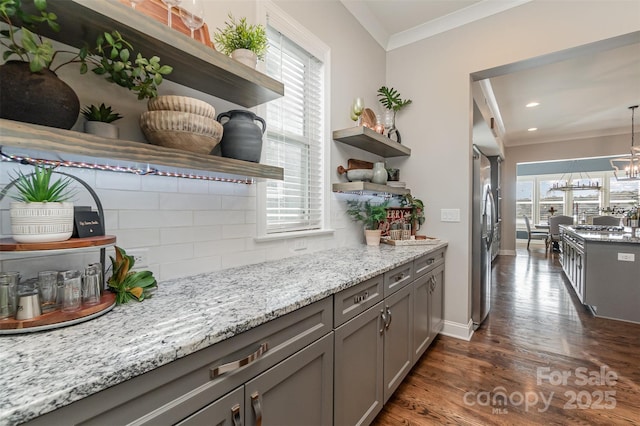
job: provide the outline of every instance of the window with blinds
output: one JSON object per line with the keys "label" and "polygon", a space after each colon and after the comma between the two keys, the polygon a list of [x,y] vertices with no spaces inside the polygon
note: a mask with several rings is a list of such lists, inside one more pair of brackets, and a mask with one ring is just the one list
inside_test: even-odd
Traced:
{"label": "window with blinds", "polygon": [[284,83],[285,91],[284,96],[267,104],[264,162],[268,164],[284,168],[284,181],[269,180],[266,185],[266,234],[319,229],[322,227],[323,201],[323,128],[324,104],[323,63],[272,27],[267,24],[267,32],[269,47],[265,62],[267,74]]}

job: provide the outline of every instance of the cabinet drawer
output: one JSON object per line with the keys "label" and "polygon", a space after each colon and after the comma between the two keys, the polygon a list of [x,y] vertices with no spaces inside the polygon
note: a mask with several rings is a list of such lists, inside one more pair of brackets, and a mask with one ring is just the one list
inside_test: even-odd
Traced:
{"label": "cabinet drawer", "polygon": [[[154,425],[175,424],[208,405],[331,331],[333,319],[333,299],[329,297],[182,358],[33,420],[33,424],[78,424],[88,425],[117,424]],[[245,360],[244,366],[215,375],[215,369],[238,360]],[[255,355],[262,344],[267,346],[261,355]],[[253,353],[256,359],[250,359]]]}
{"label": "cabinet drawer", "polygon": [[428,254],[419,258],[414,261],[414,274],[416,278],[421,276],[438,266],[445,262],[445,250],[444,248]]}
{"label": "cabinet drawer", "polygon": [[334,327],[337,327],[379,302],[383,297],[383,286],[384,276],[380,275],[375,277],[340,292],[334,295]]}
{"label": "cabinet drawer", "polygon": [[386,297],[413,281],[413,262],[409,262],[384,273],[384,296]]}

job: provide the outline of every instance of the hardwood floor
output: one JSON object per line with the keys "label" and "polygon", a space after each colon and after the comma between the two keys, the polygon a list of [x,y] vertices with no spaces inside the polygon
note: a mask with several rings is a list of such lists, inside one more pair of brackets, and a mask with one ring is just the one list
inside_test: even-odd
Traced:
{"label": "hardwood floor", "polygon": [[498,256],[493,268],[492,309],[486,321],[468,342],[440,335],[385,406],[373,424],[378,426],[450,424],[463,425],[521,425],[534,424],[565,425],[569,424],[596,425],[640,424],[640,325],[611,320],[595,318],[580,303],[567,282],[555,255],[544,254],[544,249],[532,246],[530,251],[518,249],[518,256]]}

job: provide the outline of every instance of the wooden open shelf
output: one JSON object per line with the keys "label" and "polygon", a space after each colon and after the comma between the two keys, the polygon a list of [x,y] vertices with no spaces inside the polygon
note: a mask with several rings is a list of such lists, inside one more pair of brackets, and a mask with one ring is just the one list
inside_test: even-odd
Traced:
{"label": "wooden open shelf", "polygon": [[[77,48],[82,47],[86,43],[94,46],[97,34],[104,32],[119,31],[125,39],[133,44],[134,49],[146,57],[159,56],[162,64],[173,66],[173,71],[166,79],[245,107],[252,107],[280,97],[284,95],[284,85],[268,76],[242,64],[178,31],[169,29],[166,25],[151,18],[116,0],[49,0],[47,4],[47,11],[56,14],[62,30],[58,33],[48,30],[41,33],[47,37]],[[37,12],[31,2],[24,2],[23,8],[31,12]]]}
{"label": "wooden open shelf", "polygon": [[32,243],[21,243],[17,242],[11,238],[0,239],[0,252],[30,252],[37,251],[60,250],[66,250],[80,248],[89,248],[93,247],[98,248],[115,244],[116,240],[115,236],[108,235],[103,236],[80,238],[72,238],[64,241],[56,242]]}
{"label": "wooden open shelf", "polygon": [[21,148],[67,153],[134,162],[139,162],[146,166],[148,164],[224,173],[239,176],[244,176],[283,180],[283,168],[211,155],[202,155],[144,143],[124,140],[104,138],[89,134],[3,119],[0,119],[0,146],[11,146]]}
{"label": "wooden open shelf", "polygon": [[82,305],[79,310],[71,312],[64,312],[60,310],[53,311],[27,320],[17,320],[12,318],[0,320],[0,334],[13,334],[39,331],[58,328],[90,320],[107,312],[113,308],[115,304],[115,294],[111,292],[104,292],[99,303],[94,305]]}
{"label": "wooden open shelf", "polygon": [[378,194],[383,195],[387,194],[394,195],[402,195],[411,193],[410,189],[394,187],[366,182],[349,182],[345,183],[333,183],[333,192],[354,193],[358,193],[374,195]]}
{"label": "wooden open shelf", "polygon": [[411,149],[380,134],[369,128],[362,126],[358,127],[354,126],[346,129],[338,130],[333,131],[333,139],[346,144],[386,158],[411,155]]}

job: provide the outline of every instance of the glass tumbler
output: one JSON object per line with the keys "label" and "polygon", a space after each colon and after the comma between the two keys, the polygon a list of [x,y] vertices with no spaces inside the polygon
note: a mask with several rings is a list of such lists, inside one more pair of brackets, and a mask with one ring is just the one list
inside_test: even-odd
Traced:
{"label": "glass tumbler", "polygon": [[61,275],[63,286],[63,290],[62,311],[68,312],[80,309],[82,298],[82,278],[80,272],[76,270],[69,270],[61,273]]}
{"label": "glass tumbler", "polygon": [[0,272],[0,319],[12,317],[16,314],[18,285],[20,280],[20,276],[18,272]]}
{"label": "glass tumbler", "polygon": [[403,225],[402,236],[402,240],[410,240],[411,238],[411,224],[406,223],[404,224]]}
{"label": "glass tumbler", "polygon": [[102,282],[102,265],[98,263],[88,265],[85,271],[82,287],[82,302],[89,305],[100,303]]}
{"label": "glass tumbler", "polygon": [[50,311],[56,309],[58,306],[57,284],[58,278],[58,271],[40,271],[38,274],[38,288],[40,293],[42,310],[44,312]]}

